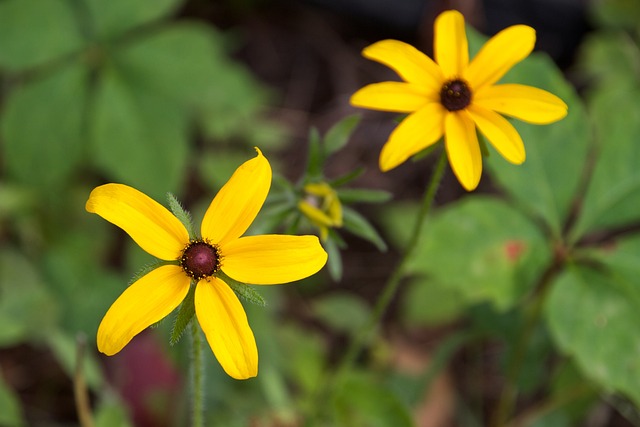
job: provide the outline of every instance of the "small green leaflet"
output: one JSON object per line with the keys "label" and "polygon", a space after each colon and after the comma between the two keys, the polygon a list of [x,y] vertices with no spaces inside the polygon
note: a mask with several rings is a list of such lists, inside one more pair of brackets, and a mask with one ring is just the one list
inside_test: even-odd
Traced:
{"label": "small green leaflet", "polygon": [[194,316],[195,312],[194,298],[195,292],[195,286],[192,284],[187,295],[183,301],[176,316],[170,337],[170,345],[173,346],[179,341],[185,330]]}
{"label": "small green leaflet", "polygon": [[224,280],[238,296],[249,302],[257,305],[262,307],[266,307],[266,302],[262,296],[250,286],[246,284],[237,281],[223,274],[222,280]]}
{"label": "small green leaflet", "polygon": [[187,211],[184,208],[174,195],[171,193],[167,193],[167,197],[168,201],[171,211],[181,222],[185,226],[191,239],[195,239],[196,237],[194,232],[194,228],[191,214]]}

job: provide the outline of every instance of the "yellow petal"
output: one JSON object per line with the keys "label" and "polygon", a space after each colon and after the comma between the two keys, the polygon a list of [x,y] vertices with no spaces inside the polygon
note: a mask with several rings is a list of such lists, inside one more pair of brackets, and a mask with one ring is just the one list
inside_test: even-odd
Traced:
{"label": "yellow petal", "polygon": [[525,148],[522,140],[516,129],[503,117],[494,111],[486,109],[476,105],[471,105],[467,110],[470,115],[473,119],[477,127],[505,159],[514,164],[520,164],[524,162],[525,158]]}
{"label": "yellow petal", "polygon": [[538,124],[547,124],[560,120],[566,116],[568,107],[560,98],[544,90],[529,86],[517,84],[504,84],[486,87],[476,93],[473,102],[478,105],[518,119],[529,123]]}
{"label": "yellow petal", "polygon": [[201,227],[202,237],[208,239],[213,243],[221,245],[242,235],[252,223],[262,206],[267,196],[271,184],[272,172],[269,163],[260,150],[256,148],[257,156],[241,165],[214,198],[205,214]]}
{"label": "yellow petal", "polygon": [[536,39],[536,34],[534,29],[525,25],[516,25],[504,29],[494,36],[487,42],[473,59],[469,65],[468,69],[463,73],[463,77],[470,83],[472,89],[476,91],[485,86],[491,85],[499,80],[508,71],[516,64],[528,56],[532,51],[534,47]]}
{"label": "yellow petal", "polygon": [[300,201],[298,204],[298,209],[313,222],[319,225],[328,226],[334,225],[334,221],[324,212],[318,208],[305,201]]}
{"label": "yellow petal", "polygon": [[408,83],[398,82],[383,82],[368,85],[362,88],[353,94],[350,99],[351,105],[362,108],[393,112],[412,112],[420,108],[429,102],[432,97],[435,101],[436,94],[429,94],[417,86]]}
{"label": "yellow petal", "polygon": [[234,293],[225,282],[217,278],[212,278],[200,280],[195,290],[195,310],[198,321],[215,356],[226,373],[236,379],[246,379],[257,376],[258,364],[258,354],[254,335],[249,325],[245,311]]}
{"label": "yellow petal", "polygon": [[465,111],[461,111],[456,113],[448,113],[445,117],[445,144],[449,162],[455,175],[463,187],[468,191],[474,190],[478,186],[482,171],[482,159],[474,123]]}
{"label": "yellow petal", "polygon": [[223,259],[221,268],[228,276],[240,282],[260,285],[285,283],[303,279],[319,271],[325,264],[327,260],[327,255],[316,236],[262,235],[244,237],[233,241],[220,248]]}
{"label": "yellow petal", "polygon": [[128,287],[112,305],[102,320],[97,333],[97,343],[99,351],[109,356],[117,353],[136,335],[151,325],[159,321],[168,315],[180,304],[187,294],[190,286],[190,279],[178,265],[165,265],[157,268],[148,273]]}
{"label": "yellow petal", "polygon": [[439,140],[443,133],[445,110],[439,102],[432,102],[404,119],[391,134],[389,139],[381,151],[379,162],[380,170],[387,171],[396,167],[413,155],[433,144]]}
{"label": "yellow petal", "polygon": [[469,58],[468,45],[465,28],[464,17],[460,12],[453,10],[442,12],[436,19],[434,31],[434,52],[437,63],[442,70],[445,80],[456,78],[461,76],[463,72],[467,67]]}
{"label": "yellow petal", "polygon": [[433,60],[414,47],[406,43],[395,40],[385,40],[374,43],[363,50],[363,56],[386,65],[396,71],[401,78],[408,82],[419,86],[431,92],[439,92],[444,80],[441,70]]}
{"label": "yellow petal", "polygon": [[188,232],[179,220],[164,207],[138,190],[122,184],[107,184],[95,188],[91,193],[85,207],[88,212],[95,213],[124,230],[139,246],[152,255],[163,260],[175,260],[179,258],[182,251],[189,240]]}

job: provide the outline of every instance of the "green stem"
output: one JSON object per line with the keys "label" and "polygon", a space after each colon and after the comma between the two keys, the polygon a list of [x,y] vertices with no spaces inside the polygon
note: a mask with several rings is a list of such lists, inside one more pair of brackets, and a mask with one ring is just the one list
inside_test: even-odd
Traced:
{"label": "green stem", "polygon": [[204,370],[202,354],[202,339],[198,323],[195,318],[191,320],[192,347],[191,360],[192,403],[192,427],[204,427],[203,412],[204,390],[203,386],[204,378]]}
{"label": "green stem", "polygon": [[536,292],[529,308],[525,313],[524,323],[507,366],[505,384],[501,393],[490,425],[493,427],[500,427],[504,426],[514,407],[518,394],[518,389],[517,382],[524,363],[526,352],[540,318],[546,297],[551,286],[552,281],[560,266],[557,259],[542,275],[536,287]]}
{"label": "green stem", "polygon": [[447,160],[446,151],[443,149],[424,195],[417,217],[410,235],[410,239],[400,260],[388,280],[373,308],[367,322],[351,342],[335,372],[319,393],[320,398],[314,401],[319,402],[324,402],[325,393],[331,395],[343,377],[352,367],[358,355],[370,338],[397,292],[404,274],[404,270],[407,262],[417,246],[427,217],[430,211],[437,190],[443,177]]}

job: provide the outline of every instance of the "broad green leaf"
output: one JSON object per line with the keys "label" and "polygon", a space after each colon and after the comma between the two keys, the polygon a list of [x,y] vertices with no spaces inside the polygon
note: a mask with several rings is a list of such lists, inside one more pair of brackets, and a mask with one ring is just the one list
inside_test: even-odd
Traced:
{"label": "broad green leaf", "polygon": [[[19,71],[58,59],[61,56],[72,52],[80,48],[83,42],[69,2],[58,0],[5,0],[0,3],[0,68],[6,68],[11,71]],[[47,97],[41,100],[51,100]]]}
{"label": "broad green leaf", "polygon": [[593,99],[592,108],[598,139],[595,164],[572,236],[577,240],[586,233],[609,227],[619,227],[640,221],[640,175],[637,170],[640,159],[640,145],[637,137],[640,133],[640,105],[635,101],[640,95],[640,84],[622,92],[602,89]]}
{"label": "broad green leaf", "polygon": [[82,158],[83,140],[81,131],[86,99],[86,73],[81,67],[76,65],[62,69],[40,80],[33,81],[14,90],[6,101],[5,112],[2,118],[2,136],[4,141],[5,161],[9,175],[17,180],[42,192],[57,193],[79,166]]}
{"label": "broad green leaf", "polygon": [[325,155],[328,156],[338,151],[344,147],[349,140],[352,133],[360,121],[361,117],[360,115],[352,115],[344,118],[330,128],[323,137]]}
{"label": "broad green leaf", "polygon": [[343,205],[343,227],[350,232],[372,243],[381,251],[387,251],[387,246],[385,242],[373,226],[369,222],[366,218],[354,210]]}
{"label": "broad green leaf", "polygon": [[97,0],[84,0],[91,15],[95,36],[100,39],[108,39],[118,36],[127,31],[164,17],[176,10],[183,0],[138,0],[134,1],[122,0],[111,0],[107,1]]}
{"label": "broad green leaf", "polygon": [[127,414],[127,410],[123,405],[111,398],[106,402],[102,401],[98,406],[95,413],[95,427],[132,427],[133,425],[130,421]]}
{"label": "broad green leaf", "polygon": [[426,326],[442,324],[453,320],[462,313],[466,305],[465,299],[461,295],[461,291],[453,287],[442,286],[438,283],[435,283],[424,277],[413,278],[402,294],[402,309],[400,312],[403,319],[411,326]]}
{"label": "broad green leaf", "polygon": [[439,287],[450,287],[459,293],[468,304],[489,301],[500,310],[506,309],[529,292],[551,255],[541,233],[528,218],[502,200],[490,197],[476,196],[449,206],[440,211],[426,224],[424,233],[413,256],[408,260],[405,273],[424,275]]}
{"label": "broad green leaf", "polygon": [[385,384],[379,383],[370,378],[362,376],[353,376],[344,384],[336,398],[337,413],[340,420],[336,425],[351,426],[384,427],[392,426],[397,427],[412,427],[414,424],[409,410],[391,390]]}
{"label": "broad green leaf", "polygon": [[545,315],[552,335],[558,346],[563,352],[573,356],[584,375],[597,383],[606,390],[613,390],[624,394],[631,398],[636,404],[640,404],[640,359],[637,355],[640,344],[640,336],[637,332],[640,328],[640,301],[636,275],[630,283],[623,278],[587,267],[572,266],[556,280],[547,301]]}
{"label": "broad green leaf", "polygon": [[144,91],[112,69],[106,69],[100,77],[93,107],[93,115],[90,126],[92,150],[91,155],[93,163],[106,173],[109,180],[124,182],[137,188],[157,200],[162,200],[166,192],[176,193],[186,179],[188,148],[188,131],[184,110],[163,98]]}
{"label": "broad green leaf", "polygon": [[0,347],[13,345],[30,340],[37,340],[45,336],[56,326],[58,317],[58,307],[54,299],[36,268],[27,258],[16,252],[7,249],[0,251],[0,325]]}
{"label": "broad green leaf", "polygon": [[326,324],[336,331],[352,334],[356,334],[366,323],[369,317],[370,310],[363,300],[347,293],[328,294],[327,295],[315,300],[312,307],[313,312]]}
{"label": "broad green leaf", "polygon": [[620,83],[620,79],[634,79],[639,72],[640,48],[629,35],[622,32],[612,32],[596,32],[588,36],[580,47],[578,62],[579,69],[589,77],[596,77],[596,83],[610,82],[614,87]]}
{"label": "broad green leaf", "polygon": [[546,90],[560,97],[568,106],[568,116],[558,122],[547,125],[535,125],[517,121],[513,123],[524,141],[527,158],[523,165],[511,165],[493,150],[492,154],[486,160],[492,175],[510,196],[517,201],[526,209],[543,219],[555,236],[559,236],[566,221],[584,172],[587,155],[590,146],[588,120],[583,107],[576,93],[547,56],[532,55],[509,72],[503,82],[525,84]]}
{"label": "broad green leaf", "polygon": [[2,376],[0,374],[0,425],[7,427],[22,427],[26,425],[18,397],[15,394],[3,380]]}

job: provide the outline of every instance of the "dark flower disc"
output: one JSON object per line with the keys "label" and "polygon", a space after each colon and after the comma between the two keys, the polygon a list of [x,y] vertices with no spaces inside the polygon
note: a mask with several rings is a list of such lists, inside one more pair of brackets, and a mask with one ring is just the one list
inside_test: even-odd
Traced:
{"label": "dark flower disc", "polygon": [[460,79],[456,79],[447,82],[443,85],[440,94],[441,104],[449,111],[457,111],[466,108],[471,102],[472,93],[467,83]]}
{"label": "dark flower disc", "polygon": [[180,265],[189,276],[196,280],[213,275],[219,270],[220,264],[220,255],[217,247],[210,244],[204,241],[197,240],[191,242],[185,249],[180,259]]}

